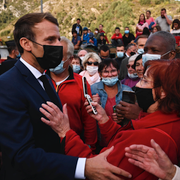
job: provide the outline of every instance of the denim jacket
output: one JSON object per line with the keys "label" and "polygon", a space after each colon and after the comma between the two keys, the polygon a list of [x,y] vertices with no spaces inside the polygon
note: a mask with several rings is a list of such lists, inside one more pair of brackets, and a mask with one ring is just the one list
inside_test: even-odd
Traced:
{"label": "denim jacket", "polygon": [[[97,92],[100,98],[101,104],[101,105],[104,109],[107,101],[107,97],[108,98],[106,91],[104,89],[104,85],[102,81],[101,81],[97,83],[96,83],[92,85],[91,84],[91,89],[92,95],[95,95]],[[118,104],[122,99],[122,93],[124,90],[128,91],[132,91],[132,89],[128,86],[121,84],[121,82],[119,81],[117,82],[118,88],[118,93],[116,95],[116,104]]]}

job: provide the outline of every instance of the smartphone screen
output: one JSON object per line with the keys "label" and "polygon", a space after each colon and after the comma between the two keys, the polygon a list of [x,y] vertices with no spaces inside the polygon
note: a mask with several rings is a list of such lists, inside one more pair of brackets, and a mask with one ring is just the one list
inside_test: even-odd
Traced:
{"label": "smartphone screen", "polygon": [[135,92],[131,91],[123,91],[122,100],[123,101],[131,104],[135,104],[136,99]]}

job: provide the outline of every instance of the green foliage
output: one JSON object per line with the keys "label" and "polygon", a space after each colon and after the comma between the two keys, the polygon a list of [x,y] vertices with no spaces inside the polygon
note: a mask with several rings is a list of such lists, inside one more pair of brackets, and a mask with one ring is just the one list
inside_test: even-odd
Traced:
{"label": "green foliage", "polygon": [[1,36],[5,36],[9,35],[10,31],[11,30],[6,30],[2,32],[1,31]]}
{"label": "green foliage", "polygon": [[151,2],[151,0],[140,0],[140,4],[143,5],[149,5]]}

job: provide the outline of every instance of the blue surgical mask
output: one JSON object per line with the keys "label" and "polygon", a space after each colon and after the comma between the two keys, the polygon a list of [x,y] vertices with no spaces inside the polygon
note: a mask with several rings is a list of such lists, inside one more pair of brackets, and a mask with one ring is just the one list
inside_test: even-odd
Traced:
{"label": "blue surgical mask", "polygon": [[117,57],[122,58],[124,56],[124,52],[117,52]]}
{"label": "blue surgical mask", "polygon": [[143,67],[145,63],[149,60],[155,60],[162,59],[160,58],[166,55],[172,51],[169,51],[167,52],[166,53],[162,55],[156,54],[149,54],[147,53],[142,55],[142,61]]}
{"label": "blue surgical mask", "polygon": [[144,49],[138,49],[137,52],[139,54],[143,54],[144,53]]}
{"label": "blue surgical mask", "polygon": [[114,77],[108,78],[103,78],[102,76],[102,81],[105,85],[109,86],[113,86],[117,83],[118,79],[119,81],[118,76]]}
{"label": "blue surgical mask", "polygon": [[73,72],[78,73],[80,70],[80,65],[73,65]]}
{"label": "blue surgical mask", "polygon": [[126,35],[127,34],[129,33],[129,30],[126,30],[124,31]]}
{"label": "blue surgical mask", "polygon": [[54,68],[50,68],[49,70],[54,73],[57,74],[59,74],[63,72],[66,68],[63,68],[64,63],[68,60],[69,60],[69,58],[67,60],[63,61],[61,61],[61,62],[58,66]]}

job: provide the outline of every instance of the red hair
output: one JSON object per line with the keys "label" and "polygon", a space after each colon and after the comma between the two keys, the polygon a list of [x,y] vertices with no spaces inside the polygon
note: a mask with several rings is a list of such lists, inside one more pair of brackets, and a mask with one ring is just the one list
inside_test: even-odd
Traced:
{"label": "red hair", "polygon": [[[159,110],[166,114],[176,112],[180,117],[180,59],[176,59],[172,60],[155,60],[146,62],[145,67],[146,70],[148,66],[149,67],[148,69],[147,76],[149,76],[153,78],[154,83],[154,87],[156,98],[156,102],[157,100],[159,104],[158,109]],[[164,90],[166,96],[162,99],[160,99],[161,95],[162,89]]]}

